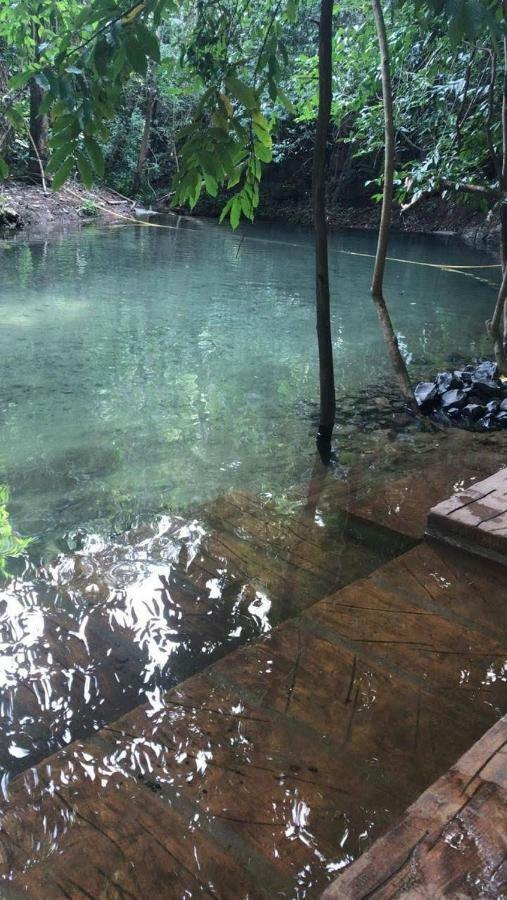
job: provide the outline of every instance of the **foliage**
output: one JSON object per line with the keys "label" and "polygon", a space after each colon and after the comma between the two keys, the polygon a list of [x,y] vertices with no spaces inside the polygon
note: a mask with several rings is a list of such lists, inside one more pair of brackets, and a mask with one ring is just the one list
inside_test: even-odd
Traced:
{"label": "foliage", "polygon": [[[182,0],[154,0],[117,6],[106,0],[19,0],[0,9],[0,56],[12,73],[2,112],[27,145],[27,88],[35,80],[44,93],[41,111],[49,116],[51,156],[47,168],[57,190],[76,168],[85,186],[102,177],[127,194],[133,181],[143,129],[148,66],[156,66],[157,100],[142,191],[152,198],[160,185],[165,194],[173,185],[175,204],[194,206],[203,192],[212,197],[227,197],[222,213],[236,227],[242,216],[252,219],[257,208],[263,167],[273,159],[282,163],[314,128],[317,106],[317,4],[311,0],[250,0],[189,4]],[[496,174],[491,152],[500,150],[501,63],[490,80],[491,61],[498,56],[504,24],[501,7],[482,0],[399,0],[388,9],[387,24],[393,75],[396,122],[396,198],[402,203],[449,183],[475,182],[494,185]],[[335,10],[333,97],[334,138],[351,148],[357,171],[369,171],[372,194],[378,193],[378,157],[383,145],[378,53],[369,0],[347,0]],[[287,140],[287,123],[294,113],[298,125]],[[0,158],[0,177],[8,175],[6,161]]]}
{"label": "foliage", "polygon": [[31,538],[23,538],[15,534],[9,521],[8,504],[9,497],[8,488],[4,485],[0,485],[0,577],[7,577],[8,572],[7,568],[8,558],[18,557],[24,553],[31,542]]}

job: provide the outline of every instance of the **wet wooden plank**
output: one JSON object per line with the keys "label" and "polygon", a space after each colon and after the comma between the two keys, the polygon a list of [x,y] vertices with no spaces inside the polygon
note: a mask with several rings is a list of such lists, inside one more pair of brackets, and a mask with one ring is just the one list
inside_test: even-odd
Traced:
{"label": "wet wooden plank", "polygon": [[440,540],[445,541],[473,552],[507,564],[507,469],[503,469],[474,486],[473,491],[461,492],[455,497],[435,505],[429,512],[427,533]]}
{"label": "wet wooden plank", "polygon": [[323,896],[327,900],[383,900],[445,897],[494,898],[503,897],[507,884],[507,717],[504,717],[487,732],[452,768],[411,806],[397,824],[327,888]]}
{"label": "wet wooden plank", "polygon": [[[380,527],[396,533],[408,539],[416,540],[421,539],[426,529],[428,512],[436,504],[448,497],[450,493],[459,495],[459,505],[463,502],[461,498],[467,496],[472,499],[477,499],[482,496],[482,491],[475,482],[485,473],[476,463],[469,465],[461,458],[452,463],[434,464],[401,479],[386,482],[382,487],[364,496],[359,490],[357,497],[348,501],[347,510],[351,517],[350,528],[361,526]],[[456,501],[452,497],[451,506]]]}

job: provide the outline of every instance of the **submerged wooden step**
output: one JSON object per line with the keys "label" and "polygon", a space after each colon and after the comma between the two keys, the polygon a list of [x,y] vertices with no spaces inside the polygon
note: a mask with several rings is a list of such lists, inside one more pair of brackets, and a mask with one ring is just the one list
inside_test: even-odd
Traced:
{"label": "submerged wooden step", "polygon": [[428,534],[438,539],[507,564],[507,467],[445,500],[432,508],[429,515],[427,528]]}
{"label": "submerged wooden step", "polygon": [[411,900],[415,898],[504,898],[507,884],[507,715],[497,723],[438,781],[409,808],[395,827],[380,839],[324,892],[324,900],[393,900]]}
{"label": "submerged wooden step", "polygon": [[0,807],[0,892],[7,898],[22,895],[58,898],[183,896],[201,893],[222,898],[318,896],[321,890],[402,815],[403,810],[491,726],[506,704],[502,675],[507,650],[505,638],[491,627],[491,611],[498,610],[505,635],[507,572],[501,567],[483,578],[474,560],[460,560],[453,549],[422,544],[355,584],[342,589],[248,645],[243,646],[168,692],[154,691],[151,699],[86,740],[76,742],[13,780]]}
{"label": "submerged wooden step", "polygon": [[158,525],[142,527],[108,542],[92,539],[81,552],[59,559],[30,582],[12,582],[1,594],[0,631],[6,677],[0,691],[0,768],[11,775],[28,767],[66,743],[91,733],[138,704],[147,691],[174,685],[232,649],[262,633],[358,575],[373,570],[382,559],[377,552],[345,541],[342,529],[317,524],[308,514],[288,515],[278,510],[272,502],[238,491],[207,505],[198,519],[164,518]]}

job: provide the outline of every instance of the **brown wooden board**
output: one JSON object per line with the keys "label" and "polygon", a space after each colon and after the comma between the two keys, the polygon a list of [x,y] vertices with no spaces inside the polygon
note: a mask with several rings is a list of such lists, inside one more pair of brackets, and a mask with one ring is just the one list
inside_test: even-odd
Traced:
{"label": "brown wooden board", "polygon": [[475,485],[471,488],[441,502],[432,508],[429,515],[427,528],[428,534],[438,539],[507,564],[507,468],[502,470]]}
{"label": "brown wooden board", "polygon": [[434,900],[438,898],[503,898],[507,891],[507,718],[504,717],[487,732],[444,776],[425,792],[406,812],[398,823],[328,887],[322,896],[327,900]]}

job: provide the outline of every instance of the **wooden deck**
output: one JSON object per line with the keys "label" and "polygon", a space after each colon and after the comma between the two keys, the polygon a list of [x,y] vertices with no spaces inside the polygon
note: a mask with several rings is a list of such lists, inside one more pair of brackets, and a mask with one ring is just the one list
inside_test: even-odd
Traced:
{"label": "wooden deck", "polygon": [[324,892],[323,900],[436,900],[440,898],[489,898],[499,900],[507,895],[507,717],[504,717],[487,732],[456,764],[409,808],[398,823]]}
{"label": "wooden deck", "polygon": [[[451,467],[436,469],[369,494],[331,482],[310,485],[301,515],[288,519],[267,502],[236,492],[205,509],[207,528],[194,522],[193,540],[177,544],[181,523],[166,523],[169,534],[133,534],[115,551],[114,568],[127,582],[111,588],[108,548],[54,576],[58,596],[48,595],[43,630],[23,654],[33,665],[33,681],[23,673],[2,706],[3,716],[13,714],[8,701],[24,703],[26,735],[38,715],[29,691],[46,689],[48,717],[61,691],[74,691],[68,709],[82,703],[88,672],[100,687],[89,705],[88,733],[55,752],[41,741],[36,756],[21,760],[19,774],[2,784],[0,807],[0,896],[5,898],[121,900],[205,896],[225,898],[315,897],[403,816],[404,811],[507,711],[504,664],[507,657],[507,568],[443,544],[420,540],[424,524],[421,514],[457,486],[465,487],[481,473]],[[167,691],[154,687],[146,704],[135,705],[139,683],[151,669],[150,638],[158,650],[178,632],[186,638],[175,654],[170,677],[180,681],[197,656],[200,670]],[[73,601],[90,592],[87,623],[72,626]],[[263,602],[278,605],[278,626],[263,634]],[[251,643],[233,650],[239,626],[250,629]],[[145,560],[133,589],[128,591],[131,561]],[[386,559],[398,548],[410,549],[380,566],[377,541]],[[67,678],[73,655],[80,660],[79,678]],[[58,744],[66,721],[63,711],[52,740]],[[498,856],[485,849],[483,875]],[[350,528],[354,541],[344,540],[344,527]],[[116,638],[107,656],[103,647]]]}
{"label": "wooden deck", "polygon": [[494,559],[507,563],[507,469],[503,468],[495,474],[477,483],[445,500],[432,508],[428,521],[428,533],[442,540]]}

